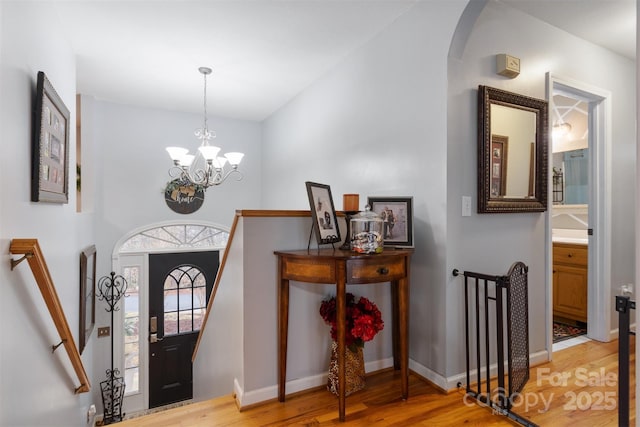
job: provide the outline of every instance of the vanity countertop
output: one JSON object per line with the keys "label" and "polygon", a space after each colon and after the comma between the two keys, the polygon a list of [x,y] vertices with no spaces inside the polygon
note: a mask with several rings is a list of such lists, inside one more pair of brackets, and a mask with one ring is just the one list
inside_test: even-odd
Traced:
{"label": "vanity countertop", "polygon": [[588,245],[588,237],[586,229],[552,229],[552,241],[555,243],[563,243],[584,245]]}

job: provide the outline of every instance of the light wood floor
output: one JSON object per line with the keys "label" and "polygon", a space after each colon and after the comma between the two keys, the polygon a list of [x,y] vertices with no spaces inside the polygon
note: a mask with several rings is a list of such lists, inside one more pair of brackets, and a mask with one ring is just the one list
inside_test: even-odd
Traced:
{"label": "light wood floor", "polygon": [[[410,375],[409,399],[405,402],[400,399],[399,375],[393,371],[385,371],[367,377],[367,388],[348,397],[346,405],[346,421],[340,424],[337,418],[337,399],[324,388],[287,397],[284,403],[273,401],[239,412],[231,395],[125,421],[118,425],[125,427],[177,426],[184,427],[240,426],[320,426],[324,425],[363,426],[507,426],[518,425],[502,416],[492,414],[491,410],[474,404],[464,404],[462,390],[444,394],[416,375]],[[561,427],[566,426],[617,426],[618,383],[617,378],[617,340],[610,343],[587,342],[555,353],[553,362],[531,368],[531,378],[522,392],[521,402],[516,399],[514,412],[541,426]],[[635,383],[632,379],[630,398],[631,425],[635,425]],[[631,339],[631,379],[635,378],[635,338]],[[563,386],[561,376],[567,378]]]}

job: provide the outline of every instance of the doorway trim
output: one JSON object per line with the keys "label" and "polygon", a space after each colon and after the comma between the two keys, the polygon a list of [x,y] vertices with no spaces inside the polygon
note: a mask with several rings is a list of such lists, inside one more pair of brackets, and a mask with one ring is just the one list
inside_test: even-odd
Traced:
{"label": "doorway trim", "polygon": [[[130,231],[123,235],[116,243],[112,252],[112,270],[122,275],[122,269],[127,266],[135,266],[143,269],[140,279],[139,316],[140,320],[139,331],[147,331],[148,327],[149,308],[147,291],[149,286],[148,271],[149,264],[148,259],[150,253],[183,252],[190,252],[218,250],[221,258],[226,249],[227,241],[230,231],[229,227],[207,221],[189,220],[175,220],[148,224]],[[214,229],[222,234],[222,239],[217,236],[207,239],[188,239],[174,238],[166,239],[162,247],[150,247],[143,244],[124,250],[125,245],[131,238],[139,235],[144,237],[152,230],[161,229],[174,226],[190,226]],[[144,339],[140,339],[139,358],[141,362],[140,366],[139,393],[124,396],[124,407],[129,414],[149,410],[149,395],[147,370],[148,366],[144,361],[148,359],[149,346],[146,332],[144,332]],[[112,332],[114,340],[114,366],[124,374],[124,310],[119,310],[115,319]]]}
{"label": "doorway trim", "polygon": [[[612,100],[611,92],[568,78],[548,72],[546,76],[546,96],[551,108],[553,104],[553,93],[560,92],[574,98],[586,101],[589,106],[588,126],[589,138],[589,198],[588,209],[589,227],[593,232],[588,237],[588,273],[587,336],[592,339],[608,343],[613,337],[611,331],[611,204]],[[546,235],[547,247],[547,288],[546,295],[547,317],[547,348],[551,359],[553,339],[553,308],[552,304],[553,286],[552,231],[552,205],[546,212],[547,231]],[[548,186],[549,196],[552,201],[551,171],[549,168]]]}

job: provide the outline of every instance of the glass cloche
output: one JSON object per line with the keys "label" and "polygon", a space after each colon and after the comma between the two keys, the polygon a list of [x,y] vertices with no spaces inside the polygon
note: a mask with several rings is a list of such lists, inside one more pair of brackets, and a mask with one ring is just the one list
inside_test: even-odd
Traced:
{"label": "glass cloche", "polygon": [[377,214],[370,210],[370,206],[366,205],[365,211],[353,216],[350,222],[350,234],[351,250],[360,253],[381,253],[383,250],[384,236],[384,220]]}

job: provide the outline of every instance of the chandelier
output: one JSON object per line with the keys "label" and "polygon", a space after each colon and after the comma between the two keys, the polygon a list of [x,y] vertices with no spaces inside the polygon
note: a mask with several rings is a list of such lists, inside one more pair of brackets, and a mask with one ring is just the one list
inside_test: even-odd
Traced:
{"label": "chandelier", "polygon": [[218,157],[221,148],[210,144],[210,140],[216,137],[215,131],[209,130],[207,123],[207,75],[211,74],[211,68],[200,66],[199,71],[204,77],[204,120],[203,127],[195,131],[195,137],[202,141],[195,155],[189,153],[188,149],[180,147],[167,147],[166,149],[174,164],[169,170],[170,177],[186,184],[190,184],[207,188],[211,186],[222,184],[231,174],[236,175],[236,180],[241,180],[243,176],[237,167],[245,154],[237,152],[230,152]]}

